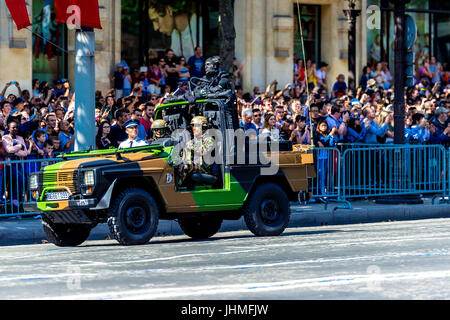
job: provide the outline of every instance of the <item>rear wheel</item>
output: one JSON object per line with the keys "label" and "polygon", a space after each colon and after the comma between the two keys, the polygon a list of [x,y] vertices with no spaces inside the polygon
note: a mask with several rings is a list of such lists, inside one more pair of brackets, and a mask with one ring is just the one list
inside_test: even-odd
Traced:
{"label": "rear wheel", "polygon": [[179,222],[180,227],[185,234],[193,239],[206,239],[211,237],[219,231],[222,224],[223,220],[222,218],[214,217],[197,217],[195,218],[182,218],[178,219],[178,224]]}
{"label": "rear wheel", "polygon": [[282,233],[288,225],[290,217],[289,204],[289,200],[286,194],[280,186],[272,183],[266,183],[257,187],[244,206],[244,219],[249,230],[257,236],[276,236]]}
{"label": "rear wheel", "polygon": [[88,237],[93,226],[86,224],[62,224],[53,222],[44,214],[42,217],[42,222],[44,231],[47,237],[49,242],[61,247],[77,246],[85,242]]}
{"label": "rear wheel", "polygon": [[156,232],[159,220],[159,211],[156,203],[152,196],[142,189],[134,188],[129,188],[119,193],[111,207],[108,216],[108,225],[111,233],[118,242],[123,245],[138,245],[147,243],[153,236]]}

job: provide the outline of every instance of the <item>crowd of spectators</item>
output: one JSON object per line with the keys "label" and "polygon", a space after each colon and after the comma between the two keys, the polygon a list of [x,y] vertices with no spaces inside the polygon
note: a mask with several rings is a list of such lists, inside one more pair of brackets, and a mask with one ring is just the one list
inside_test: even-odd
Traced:
{"label": "crowd of spectators", "polygon": [[[342,143],[393,143],[394,123],[393,115],[394,91],[391,85],[392,78],[385,63],[364,67],[356,93],[348,88],[343,73],[333,82],[327,79],[328,64],[320,62],[317,69],[314,63],[308,60],[304,69],[301,59],[294,64],[294,80],[279,89],[277,81],[270,82],[263,93],[255,86],[251,92],[243,93],[242,87],[236,82],[237,103],[241,126],[246,130],[253,129],[259,133],[270,135],[272,139],[289,140],[296,144],[314,144],[319,147],[327,147]],[[31,92],[22,90],[18,82],[8,82],[0,94],[0,121],[1,157],[6,160],[52,158],[58,153],[73,151],[74,145],[74,94],[67,79],[56,80],[54,85],[34,79]],[[155,109],[172,92],[192,76],[201,77],[205,60],[201,54],[201,48],[197,47],[194,55],[187,60],[183,57],[176,57],[170,49],[162,56],[152,61],[150,66],[130,75],[126,63],[122,62],[110,77],[115,87],[105,94],[96,91],[95,121],[97,125],[96,149],[116,147],[127,138],[123,124],[131,118],[139,122],[139,138],[152,139],[151,126]],[[434,57],[416,72],[419,76],[414,87],[410,87],[405,93],[405,142],[412,144],[442,144],[447,146],[450,141],[450,120],[448,116],[450,105],[450,86],[447,73]],[[240,73],[243,67],[235,65],[235,72]],[[8,88],[10,93],[4,96]]]}
{"label": "crowd of spectators", "polygon": [[[348,88],[344,74],[340,74],[335,81],[328,79],[328,65],[322,61],[317,65],[309,59],[304,68],[302,60],[295,60],[293,81],[279,88],[276,80],[268,84],[263,93],[258,86],[251,91],[244,93],[241,84],[242,65],[237,65],[236,60],[233,67],[240,125],[246,130],[254,129],[257,134],[269,135],[272,140],[288,140],[295,144],[313,144],[318,147],[333,147],[339,143],[382,144],[394,143],[394,91],[392,87],[392,77],[386,63],[382,62],[364,67],[357,91],[353,91]],[[32,91],[22,90],[18,82],[8,82],[0,93],[0,160],[52,159],[59,153],[71,152],[74,148],[74,118],[75,96],[68,79],[57,80],[53,84],[35,79],[32,83]],[[135,119],[139,124],[138,137],[152,141],[151,127],[155,109],[171,93],[177,90],[192,77],[202,77],[205,63],[201,47],[196,47],[194,55],[187,60],[183,57],[176,57],[170,48],[161,56],[151,60],[152,65],[131,70],[124,61],[117,65],[117,70],[110,77],[113,88],[104,94],[97,90],[95,112],[96,130],[96,149],[115,147],[128,138],[123,125],[130,119]],[[435,144],[450,145],[450,90],[449,73],[433,56],[430,61],[426,60],[416,73],[415,84],[405,92],[405,139],[407,144]],[[6,165],[0,171],[13,176],[26,175],[35,169],[29,167],[18,172],[7,170]],[[0,177],[0,189],[5,190],[1,183],[11,177]],[[19,195],[12,197],[17,200]]]}
{"label": "crowd of spectators", "polygon": [[[270,83],[263,93],[256,86],[251,93],[243,93],[242,88],[237,87],[239,113],[242,117],[241,125],[246,129],[252,129],[264,134],[270,134],[272,139],[289,140],[296,144],[313,144],[318,147],[331,147],[341,143],[376,144],[388,144],[394,142],[394,90],[392,86],[392,77],[386,63],[380,62],[373,66],[369,65],[364,67],[358,88],[354,91],[349,89],[343,74],[338,75],[335,81],[327,81],[328,64],[321,61],[316,69],[315,63],[308,60],[304,69],[302,60],[297,59],[294,65],[294,80],[279,89],[277,81]],[[450,145],[450,120],[448,116],[450,108],[450,89],[449,74],[433,56],[430,63],[426,60],[414,79],[415,85],[405,90],[405,142],[409,144],[441,144],[447,147]]]}

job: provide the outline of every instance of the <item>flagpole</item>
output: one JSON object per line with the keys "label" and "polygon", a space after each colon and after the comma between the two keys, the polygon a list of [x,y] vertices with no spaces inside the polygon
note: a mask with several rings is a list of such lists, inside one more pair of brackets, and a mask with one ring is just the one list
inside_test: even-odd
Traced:
{"label": "flagpole", "polygon": [[81,29],[77,29],[75,35],[75,145],[74,147],[75,151],[87,150],[96,148],[95,137],[95,47],[95,33],[93,28],[81,27]]}

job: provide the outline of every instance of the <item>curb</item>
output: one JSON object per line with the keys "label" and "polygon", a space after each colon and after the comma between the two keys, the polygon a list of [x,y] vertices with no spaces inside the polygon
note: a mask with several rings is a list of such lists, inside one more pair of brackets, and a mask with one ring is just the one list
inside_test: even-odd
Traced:
{"label": "curb", "polygon": [[[371,205],[360,208],[355,206],[353,210],[342,209],[332,210],[334,209],[323,210],[309,206],[304,206],[297,204],[291,204],[291,217],[288,228],[301,227],[308,227],[328,225],[340,225],[347,224],[370,223],[388,221],[398,221],[424,219],[445,218],[450,218],[450,205],[409,205],[379,206]],[[47,238],[42,228],[41,219],[24,219],[20,220],[0,220],[0,246],[6,246],[26,244],[39,244],[45,242]],[[176,221],[161,220],[158,227],[155,237],[159,237],[180,235],[184,234]],[[99,225],[92,230],[88,240],[103,240],[113,238],[109,232],[108,225],[105,223]],[[242,217],[238,220],[231,220],[224,221],[219,232],[224,232],[244,230],[248,230]]]}

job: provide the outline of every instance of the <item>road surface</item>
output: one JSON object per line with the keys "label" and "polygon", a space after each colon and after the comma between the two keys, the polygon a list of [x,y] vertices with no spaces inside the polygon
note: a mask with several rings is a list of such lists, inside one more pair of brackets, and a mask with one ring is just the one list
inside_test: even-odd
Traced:
{"label": "road surface", "polygon": [[125,247],[112,240],[86,242],[81,246],[73,248],[59,248],[51,244],[42,244],[0,247],[0,296],[4,299],[166,299],[171,300],[284,299],[450,299],[450,219],[431,219],[425,220],[286,229],[282,236],[261,238],[255,237],[248,231],[220,233],[208,240],[192,241],[186,236],[155,237],[148,245]]}

